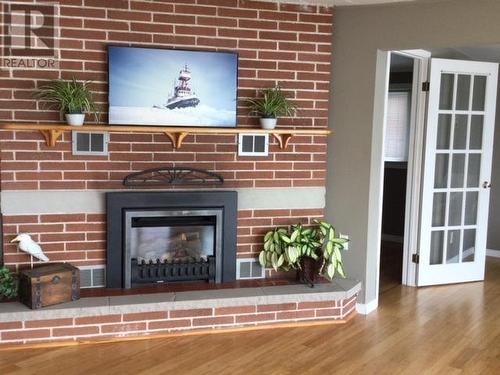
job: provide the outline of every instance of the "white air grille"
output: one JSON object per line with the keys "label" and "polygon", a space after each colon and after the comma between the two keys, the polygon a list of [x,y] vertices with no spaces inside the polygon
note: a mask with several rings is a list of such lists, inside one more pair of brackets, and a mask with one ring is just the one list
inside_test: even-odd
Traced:
{"label": "white air grille", "polygon": [[256,259],[252,258],[241,258],[237,260],[237,272],[236,279],[259,279],[265,277],[265,269],[261,267],[260,263]]}
{"label": "white air grille", "polygon": [[108,150],[109,136],[107,132],[88,132],[72,131],[72,150],[74,155],[108,155]]}
{"label": "white air grille", "polygon": [[79,266],[80,272],[80,288],[86,288],[105,287],[105,266]]}
{"label": "white air grille", "polygon": [[269,141],[268,138],[268,134],[239,134],[239,139],[238,156],[268,156],[268,145]]}

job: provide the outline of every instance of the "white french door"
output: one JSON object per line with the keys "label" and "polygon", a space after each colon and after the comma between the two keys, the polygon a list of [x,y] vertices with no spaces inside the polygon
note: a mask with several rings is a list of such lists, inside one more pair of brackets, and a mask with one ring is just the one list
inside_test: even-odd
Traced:
{"label": "white french door", "polygon": [[457,60],[431,59],[427,122],[425,133],[425,148],[422,185],[417,286],[484,280],[484,276],[490,183],[497,87],[498,64]]}

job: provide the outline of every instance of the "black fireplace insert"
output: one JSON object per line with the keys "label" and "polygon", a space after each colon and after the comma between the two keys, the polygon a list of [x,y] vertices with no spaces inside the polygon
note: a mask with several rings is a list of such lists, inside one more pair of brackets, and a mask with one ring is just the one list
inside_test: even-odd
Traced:
{"label": "black fireplace insert", "polygon": [[203,280],[215,282],[227,282],[235,280],[236,254],[237,195],[234,191],[214,192],[197,192],[119,192],[107,194],[108,239],[107,262],[107,287],[117,287],[128,288],[141,285],[171,282]]}

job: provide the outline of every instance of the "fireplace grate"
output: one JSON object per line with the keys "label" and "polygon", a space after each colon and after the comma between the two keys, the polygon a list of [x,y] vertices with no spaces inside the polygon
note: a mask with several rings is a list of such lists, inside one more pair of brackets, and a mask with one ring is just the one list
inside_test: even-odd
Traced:
{"label": "fireplace grate", "polygon": [[155,261],[151,260],[147,262],[143,260],[139,261],[135,258],[131,258],[131,284],[155,283],[181,281],[192,281],[197,280],[215,281],[216,272],[215,271],[215,256],[208,256],[207,259],[196,259],[180,262],[174,262],[162,261],[158,259]]}

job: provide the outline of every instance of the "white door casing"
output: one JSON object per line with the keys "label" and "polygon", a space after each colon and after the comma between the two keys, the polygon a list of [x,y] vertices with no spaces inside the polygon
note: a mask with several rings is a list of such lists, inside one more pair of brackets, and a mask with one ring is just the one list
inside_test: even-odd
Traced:
{"label": "white door casing", "polygon": [[431,59],[430,70],[430,87],[428,99],[428,106],[422,186],[419,245],[419,260],[417,282],[419,286],[483,280],[484,276],[489,197],[497,87],[498,64],[468,61],[439,59]]}
{"label": "white door casing", "polygon": [[416,277],[417,271],[416,266],[411,259],[411,255],[418,247],[418,238],[420,203],[420,185],[422,170],[423,150],[421,146],[424,141],[424,136],[425,120],[427,108],[427,92],[422,90],[422,83],[428,80],[428,67],[431,55],[430,51],[420,50],[406,50],[397,52],[414,60],[413,71],[412,95],[408,163],[404,234],[402,285],[416,286]]}

